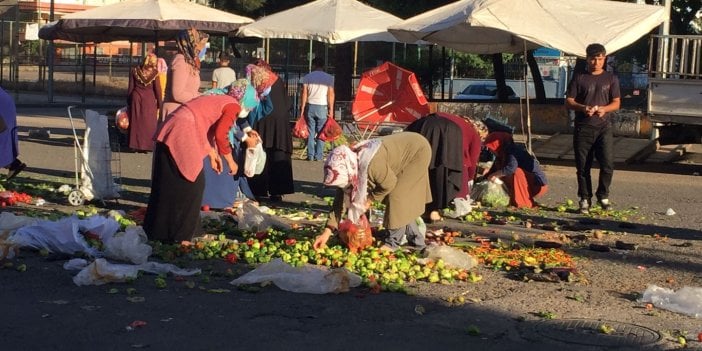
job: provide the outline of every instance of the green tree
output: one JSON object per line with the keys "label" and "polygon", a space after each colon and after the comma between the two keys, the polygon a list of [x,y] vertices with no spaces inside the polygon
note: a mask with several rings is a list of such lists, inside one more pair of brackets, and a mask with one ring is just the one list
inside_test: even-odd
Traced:
{"label": "green tree", "polygon": [[255,18],[260,16],[256,16],[258,12],[265,8],[268,1],[266,0],[213,0],[213,7],[227,11],[238,15]]}

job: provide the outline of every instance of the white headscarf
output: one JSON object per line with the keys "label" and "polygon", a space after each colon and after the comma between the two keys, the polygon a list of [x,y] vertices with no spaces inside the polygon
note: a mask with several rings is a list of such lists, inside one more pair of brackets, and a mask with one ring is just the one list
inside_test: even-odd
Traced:
{"label": "white headscarf", "polygon": [[344,189],[344,205],[348,210],[348,219],[357,224],[359,219],[364,214],[366,210],[368,179],[368,165],[379,148],[381,144],[381,139],[374,139],[365,141],[355,145],[352,149],[345,145],[338,146],[330,152],[325,163],[324,170],[324,185],[338,187]]}

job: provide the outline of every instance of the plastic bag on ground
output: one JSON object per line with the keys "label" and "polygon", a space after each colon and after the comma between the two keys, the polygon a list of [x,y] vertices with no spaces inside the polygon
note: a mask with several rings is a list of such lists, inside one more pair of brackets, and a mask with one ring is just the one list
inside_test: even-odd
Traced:
{"label": "plastic bag on ground", "polygon": [[238,223],[238,228],[242,230],[264,230],[271,227],[283,230],[290,230],[291,226],[277,217],[264,212],[252,203],[246,200],[241,207],[236,212]]}
{"label": "plastic bag on ground", "polygon": [[4,232],[7,231],[12,232],[22,227],[36,224],[40,221],[35,218],[24,216],[18,216],[13,213],[9,212],[0,212],[0,232]]}
{"label": "plastic bag on ground", "polygon": [[678,290],[677,292],[671,289],[661,287],[654,285],[649,285],[643,294],[641,301],[650,303],[659,308],[688,315],[697,318],[702,317],[702,288],[698,287],[684,287]]}
{"label": "plastic bag on ground", "polygon": [[446,217],[455,218],[461,217],[466,215],[472,211],[472,205],[473,201],[469,195],[464,198],[455,198],[453,201],[455,209],[445,212]]}
{"label": "plastic bag on ground", "polygon": [[17,216],[10,212],[2,212],[0,215],[0,260],[5,259],[13,259],[19,252],[21,245],[12,238],[12,235],[16,230],[25,226],[34,225],[39,221],[35,218],[23,216]]}
{"label": "plastic bag on ground", "polygon": [[86,236],[104,243],[117,232],[120,226],[118,222],[113,219],[96,215],[85,219],[79,219],[74,216],[63,218],[57,221],[40,221],[35,225],[23,227],[17,230],[10,240],[22,247],[28,247],[36,249],[46,249],[54,253],[60,253],[72,255],[79,253],[84,253],[94,257],[102,257],[101,248],[88,243]]}
{"label": "plastic bag on ground", "polygon": [[156,274],[165,274],[170,273],[174,275],[185,276],[189,276],[200,273],[201,269],[182,269],[174,265],[154,262],[147,262],[141,265],[119,264],[114,264],[100,258],[94,261],[80,271],[73,279],[74,283],[79,286],[86,285],[101,285],[114,282],[125,282],[132,279],[135,279],[140,271]]}
{"label": "plastic bag on ground", "polygon": [[140,226],[128,226],[124,232],[120,232],[109,238],[105,243],[105,256],[112,259],[119,260],[136,264],[141,264],[146,263],[152,252],[152,247],[147,244],[148,239],[142,227]]}
{"label": "plastic bag on ground", "polygon": [[482,206],[495,207],[505,207],[509,205],[510,201],[510,197],[502,181],[498,181],[492,182],[484,179],[483,181],[476,183],[471,190],[470,198],[480,202]]}
{"label": "plastic bag on ground", "polygon": [[279,288],[283,290],[300,293],[322,294],[347,292],[352,287],[358,287],[361,283],[361,277],[343,268],[331,269],[325,266],[319,266],[307,264],[300,267],[294,267],[284,262],[279,257],[269,262],[261,265],[255,269],[230,282],[233,285],[242,285],[266,282],[271,282]]}
{"label": "plastic bag on ground", "polygon": [[445,245],[428,245],[425,250],[425,259],[419,259],[417,262],[442,259],[446,265],[460,269],[470,269],[478,265],[477,259],[465,252],[457,248]]}
{"label": "plastic bag on ground", "polygon": [[74,258],[64,263],[63,268],[66,270],[80,270],[84,268],[88,265],[88,261],[84,259],[80,258]]}

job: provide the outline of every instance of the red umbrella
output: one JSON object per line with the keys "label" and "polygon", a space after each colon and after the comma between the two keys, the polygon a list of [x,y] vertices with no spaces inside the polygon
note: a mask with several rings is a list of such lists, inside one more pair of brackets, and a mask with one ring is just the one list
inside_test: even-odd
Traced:
{"label": "red umbrella", "polygon": [[354,118],[359,124],[372,125],[376,126],[385,122],[408,124],[430,113],[427,100],[423,93],[414,73],[386,61],[381,65],[362,74],[357,92],[352,105],[352,113]]}

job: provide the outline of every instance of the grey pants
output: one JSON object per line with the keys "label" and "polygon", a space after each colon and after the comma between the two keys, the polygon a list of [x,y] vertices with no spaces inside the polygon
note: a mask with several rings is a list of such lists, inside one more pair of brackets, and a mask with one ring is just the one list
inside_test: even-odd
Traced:
{"label": "grey pants", "polygon": [[406,226],[395,229],[387,229],[387,237],[384,243],[394,249],[398,248],[402,243],[405,236],[406,236],[408,242],[414,246],[418,250],[425,248],[425,233],[422,232],[415,221],[413,221]]}

